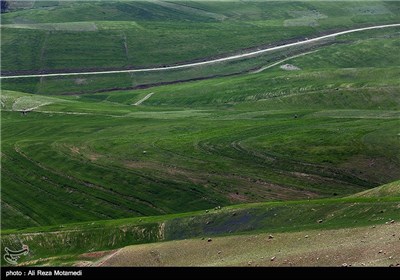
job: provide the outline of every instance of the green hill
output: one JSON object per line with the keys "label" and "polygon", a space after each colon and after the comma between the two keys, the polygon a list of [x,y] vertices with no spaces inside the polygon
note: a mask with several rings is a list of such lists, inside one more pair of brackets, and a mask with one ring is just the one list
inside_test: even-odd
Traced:
{"label": "green hill", "polygon": [[84,70],[108,68],[141,67],[155,65],[164,65],[213,57],[224,54],[240,52],[241,49],[253,48],[285,40],[302,38],[334,29],[345,29],[357,26],[398,22],[400,18],[399,13],[399,5],[395,2],[346,2],[339,5],[334,3],[322,2],[223,2],[198,3],[189,1],[182,2],[142,1],[98,1],[94,2],[64,1],[64,3],[50,7],[33,6],[31,9],[19,10],[2,15],[2,73],[25,71],[32,72],[58,70]]}
{"label": "green hill", "polygon": [[[227,265],[269,264],[284,265],[285,258],[306,257],[299,265],[313,264],[313,253],[321,259],[320,265],[345,262],[387,265],[400,261],[397,254],[391,259],[370,255],[377,250],[391,253],[397,246],[392,234],[398,228],[400,156],[399,128],[400,88],[399,27],[393,27],[348,34],[310,44],[283,49],[241,59],[182,69],[147,72],[1,79],[1,246],[18,249],[24,244],[29,245],[30,253],[21,260],[23,265],[95,264],[112,265],[164,265],[222,265],[223,251],[231,252],[223,258]],[[92,71],[162,66],[209,59],[313,37],[340,30],[400,22],[400,4],[394,1],[335,2],[329,1],[194,2],[190,1],[32,1],[22,4],[13,1],[10,5],[11,11],[1,15],[2,75],[64,71]],[[200,250],[185,261],[175,254],[167,261],[154,255],[152,251],[168,253],[179,247],[185,255],[210,243],[213,251]],[[340,253],[332,240],[321,240],[318,234],[335,236],[350,254],[335,258]],[[276,246],[264,251],[259,235],[265,240],[269,234],[278,235]],[[298,250],[288,250],[301,235],[316,238],[312,245],[301,239]],[[144,253],[143,263],[127,263],[125,259]],[[230,242],[247,242],[247,237],[253,241],[234,252]],[[385,249],[379,249],[376,240],[385,240]],[[377,232],[364,238],[373,225]],[[278,248],[284,248],[285,253],[279,256]],[[366,244],[357,245],[362,237]],[[332,256],[322,262],[323,255]],[[368,255],[355,254],[364,250]],[[327,252],[319,250],[326,245]]]}
{"label": "green hill", "polygon": [[400,196],[400,181],[396,181],[391,183],[378,187],[368,190],[352,195],[352,197],[386,197],[391,196],[396,197]]}
{"label": "green hill", "polygon": [[[400,165],[399,161],[397,136],[399,99],[398,60],[396,53],[397,37],[382,39],[375,32],[376,38],[363,39],[361,32],[358,43],[322,47],[316,52],[284,62],[298,66],[302,70],[288,71],[276,67],[259,73],[157,87],[143,90],[107,92],[74,96],[60,96],[56,98],[8,91],[2,92],[2,141],[3,227],[12,228],[104,219],[176,213],[246,202],[299,199],[348,195],[398,179]],[[21,108],[34,110],[24,117],[18,112]],[[35,193],[27,202],[20,199],[29,193]],[[154,93],[139,106],[131,105]],[[76,87],[84,85],[87,80],[74,81]],[[25,88],[29,80],[21,79],[20,83]],[[59,81],[46,89],[59,88]],[[363,60],[363,54],[374,59],[369,61]],[[41,205],[43,200],[48,201],[48,206]],[[396,34],[392,30],[382,34]],[[7,81],[2,86],[7,89]]]}

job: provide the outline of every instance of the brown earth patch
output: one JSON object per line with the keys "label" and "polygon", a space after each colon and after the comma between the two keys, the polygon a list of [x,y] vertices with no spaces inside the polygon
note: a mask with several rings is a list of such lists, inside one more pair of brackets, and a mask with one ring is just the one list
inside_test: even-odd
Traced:
{"label": "brown earth patch", "polygon": [[[189,182],[209,188],[214,189],[216,192],[221,193],[225,196],[232,202],[252,202],[270,200],[279,200],[315,198],[320,195],[314,192],[300,189],[296,189],[271,183],[258,179],[248,177],[238,174],[221,174],[197,171],[197,172],[174,166],[167,165],[160,163],[137,161],[127,161],[123,164],[127,167],[135,169],[151,170],[153,175],[157,173],[161,176],[166,176],[177,181]],[[239,193],[231,192],[235,189]]]}
{"label": "brown earth patch", "polygon": [[78,147],[74,146],[72,146],[71,148],[70,146],[70,151],[75,154],[80,154],[80,149]]}
{"label": "brown earth patch", "polygon": [[118,251],[116,250],[113,250],[109,251],[101,251],[85,253],[78,256],[82,258],[96,259],[101,258],[103,257],[114,253]]}
{"label": "brown earth patch", "polygon": [[398,179],[400,172],[400,166],[393,161],[386,158],[378,157],[371,158],[362,155],[358,155],[351,158],[340,166],[341,167],[346,169],[353,174],[360,178],[364,179],[368,181],[375,182],[378,184],[384,184]]}
{"label": "brown earth patch", "polygon": [[196,184],[204,184],[208,181],[201,177],[201,175],[195,173],[195,172],[178,167],[159,163],[140,161],[127,161],[123,163],[126,167],[134,169],[149,169],[166,174],[173,177],[178,180],[184,180],[192,182]]}
{"label": "brown earth patch", "polygon": [[78,85],[84,85],[88,83],[87,80],[88,79],[82,78],[78,78],[74,80],[74,83]]}
{"label": "brown earth patch", "polygon": [[230,193],[229,192],[228,197],[232,202],[246,202],[250,199],[244,195],[236,193]]}
{"label": "brown earth patch", "polygon": [[399,240],[400,224],[395,222],[394,224],[332,230],[312,230],[290,233],[274,233],[273,239],[269,238],[269,233],[212,238],[212,242],[207,242],[207,238],[203,240],[195,239],[136,245],[123,248],[117,253],[103,263],[102,266],[338,266],[400,266],[400,244]]}
{"label": "brown earth patch", "polygon": [[102,157],[102,155],[94,153],[91,153],[86,156],[92,161],[95,161]]}

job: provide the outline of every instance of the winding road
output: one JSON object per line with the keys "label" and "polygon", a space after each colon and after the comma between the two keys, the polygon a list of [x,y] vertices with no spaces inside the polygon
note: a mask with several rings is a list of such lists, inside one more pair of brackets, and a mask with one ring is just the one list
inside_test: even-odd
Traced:
{"label": "winding road", "polygon": [[87,72],[65,73],[37,74],[29,75],[3,76],[0,77],[2,79],[29,78],[48,77],[65,76],[88,75],[110,74],[123,73],[149,72],[156,71],[161,71],[193,67],[239,59],[277,50],[309,43],[346,34],[369,30],[386,28],[395,27],[400,27],[400,23],[396,24],[392,24],[373,26],[348,30],[334,33],[300,41],[298,42],[290,43],[273,47],[270,47],[255,51],[251,51],[246,53],[239,54],[216,59],[212,59],[205,61],[191,63],[172,66],[149,68],[138,69],[105,71]]}

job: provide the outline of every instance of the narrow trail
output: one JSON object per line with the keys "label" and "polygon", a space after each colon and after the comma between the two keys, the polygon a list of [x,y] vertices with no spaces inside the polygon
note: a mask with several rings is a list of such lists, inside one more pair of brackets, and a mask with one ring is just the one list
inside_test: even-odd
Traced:
{"label": "narrow trail", "polygon": [[33,107],[27,108],[14,108],[14,105],[11,111],[26,112],[30,112],[34,110],[39,108],[40,107],[45,106],[53,103],[50,102],[46,102],[48,103],[43,103],[39,105]]}
{"label": "narrow trail", "polygon": [[119,73],[130,73],[145,72],[162,71],[176,69],[187,68],[191,67],[211,64],[233,60],[249,57],[260,54],[268,52],[305,44],[314,42],[329,38],[347,34],[352,33],[370,30],[394,27],[400,27],[400,23],[395,24],[391,24],[374,26],[352,29],[321,36],[297,42],[271,47],[266,48],[259,50],[225,57],[221,58],[204,61],[179,65],[171,66],[148,68],[138,69],[105,71],[87,72],[63,73],[41,74],[25,75],[5,76],[1,76],[0,79],[32,78],[43,77],[71,76],[84,75],[114,74]]}
{"label": "narrow trail", "polygon": [[148,99],[155,93],[153,92],[146,95],[146,96],[135,103],[131,105],[137,106],[141,104]]}
{"label": "narrow trail", "polygon": [[285,59],[279,61],[269,65],[263,67],[257,70],[250,72],[254,74],[259,73],[263,71],[273,67],[282,63],[288,60],[292,60],[291,59],[307,55],[308,54],[314,53],[318,51],[313,51],[309,52],[303,53],[300,54],[285,58]]}
{"label": "narrow trail", "polygon": [[90,265],[91,266],[97,267],[104,266],[104,262],[105,263],[109,260],[113,258],[113,257],[121,252],[123,248],[120,248],[120,249],[113,251],[111,254],[107,255],[96,262]]}

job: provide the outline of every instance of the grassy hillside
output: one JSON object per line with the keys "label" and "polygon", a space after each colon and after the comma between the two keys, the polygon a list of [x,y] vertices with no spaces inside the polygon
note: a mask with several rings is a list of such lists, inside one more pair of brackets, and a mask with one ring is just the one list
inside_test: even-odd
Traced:
{"label": "grassy hillside", "polygon": [[[398,179],[400,164],[397,136],[399,99],[399,62],[396,50],[398,43],[398,30],[394,29],[381,32],[369,32],[349,35],[339,40],[347,42],[318,48],[312,53],[285,61],[301,69],[296,71],[286,71],[277,66],[257,73],[130,91],[117,91],[83,95],[50,97],[2,90],[2,141],[3,227],[11,228],[103,219],[176,213],[244,202],[299,199],[351,194]],[[68,89],[70,80],[78,87],[90,84],[89,79],[97,82],[96,77],[76,79],[45,80],[30,89],[29,79],[21,79],[13,86],[26,88],[27,93]],[[110,75],[105,84],[97,83],[98,87],[107,87],[108,83],[119,83],[117,78]],[[20,199],[28,193],[36,193],[28,202]],[[132,105],[152,93],[151,97],[138,106]],[[25,116],[17,111],[34,110]],[[7,81],[2,83],[3,89],[11,86]],[[42,200],[49,201],[47,206],[42,205]]]}
{"label": "grassy hillside", "polygon": [[[268,108],[260,109],[259,105],[240,104],[238,109],[186,109],[137,106],[72,97],[52,98],[3,91],[2,134],[2,187],[3,228],[54,224],[76,221],[175,213],[243,202],[297,199],[302,198],[351,194],[398,178],[399,165],[397,136],[398,116],[395,106],[373,111],[361,98],[349,103],[341,110],[334,109],[335,104],[305,110],[300,102],[296,107],[272,111]],[[397,95],[389,90],[381,90],[381,103],[398,102]],[[25,116],[17,111],[37,107]],[[157,91],[145,104],[162,95]],[[334,94],[340,97],[341,91],[333,90]],[[196,98],[198,94],[194,91],[189,97]],[[22,198],[31,193],[29,201]],[[137,101],[145,96],[139,94]]]}
{"label": "grassy hillside", "polygon": [[377,197],[396,196],[400,196],[400,181],[397,181],[386,184],[382,186],[368,190],[352,195],[354,197]]}
{"label": "grassy hillside", "polygon": [[[324,70],[355,68],[365,69],[375,67],[386,68],[399,65],[399,60],[396,54],[399,42],[399,28],[386,28],[381,30],[364,31],[317,42],[270,52],[252,57],[206,65],[187,68],[162,71],[112,74],[31,78],[9,79],[3,80],[2,87],[7,89],[47,95],[92,93],[101,91],[129,89],[174,82],[233,75],[243,73],[256,73],[261,71],[270,72],[275,76],[277,69],[279,74],[303,74],[308,71],[315,70],[319,71]],[[323,85],[329,88],[336,86],[345,86],[342,81],[344,76],[337,77],[339,73],[329,73],[325,78],[331,81]],[[303,71],[290,71],[280,70],[279,66],[287,63],[296,64]],[[294,84],[296,91],[298,85],[302,90],[307,89],[315,90],[310,87],[310,82],[302,80],[300,84]],[[365,78],[368,82],[377,82],[369,77],[359,77],[360,84]],[[288,89],[287,81],[280,81],[280,83],[286,82],[284,90]],[[276,86],[278,90],[280,85],[268,84],[268,87]],[[208,104],[208,100],[202,100],[203,103]],[[312,81],[314,83],[316,78],[314,74]],[[332,80],[337,80],[336,85]],[[323,82],[319,81],[315,86]],[[263,90],[257,87],[257,91]],[[258,87],[262,86],[257,82]],[[201,105],[196,102],[196,106]]]}
{"label": "grassy hillside", "polygon": [[254,48],[283,41],[313,36],[329,30],[345,29],[349,27],[399,22],[400,18],[398,2],[370,1],[334,3],[326,2],[282,2],[278,1],[250,2],[199,2],[183,1],[173,2],[151,1],[125,1],[71,2],[63,1],[58,5],[47,7],[35,4],[29,9],[13,11],[2,15],[2,73],[32,72],[60,70],[66,71],[115,68],[125,68],[172,64],[218,56],[223,54],[236,53],[243,49]]}
{"label": "grassy hillside", "polygon": [[[78,261],[95,261],[102,256],[101,250],[114,250],[130,245],[174,240],[178,242],[122,249],[109,263],[115,265],[124,264],[120,257],[151,253],[152,249],[168,252],[179,246],[196,248],[208,243],[208,237],[222,237],[215,244],[229,251],[228,243],[247,239],[243,235],[282,233],[289,243],[277,243],[287,250],[299,235],[333,234],[351,251],[349,232],[363,237],[367,226],[378,225],[377,238],[386,238],[385,250],[395,243],[387,237],[399,219],[399,193],[400,155],[399,128],[400,88],[399,27],[348,34],[316,43],[223,63],[162,72],[8,79],[1,79],[1,209],[2,245],[17,249],[22,243],[30,246],[30,255],[24,258],[25,264],[72,264]],[[1,15],[1,66],[3,73],[91,70],[167,65],[210,58],[314,36],[330,31],[389,23],[400,22],[400,4],[394,1],[335,2],[329,1],[284,2],[280,1],[242,2],[142,1],[98,2],[30,1],[23,5],[11,4],[12,11]],[[266,255],[256,249],[262,243],[254,241],[250,247],[241,246],[237,254],[223,260],[232,265],[242,265]],[[299,250],[287,253],[291,259],[303,253],[308,257],[317,249],[315,244],[307,251],[307,242],[301,242]],[[188,264],[196,265],[210,252],[201,250]],[[372,238],[356,250],[377,249]],[[212,256],[206,265],[221,264],[221,258]],[[368,261],[388,265],[389,261],[367,257]],[[332,254],[338,254],[332,242],[325,243]],[[147,259],[150,265],[156,258],[152,255]],[[343,259],[329,260],[336,264]]]}

